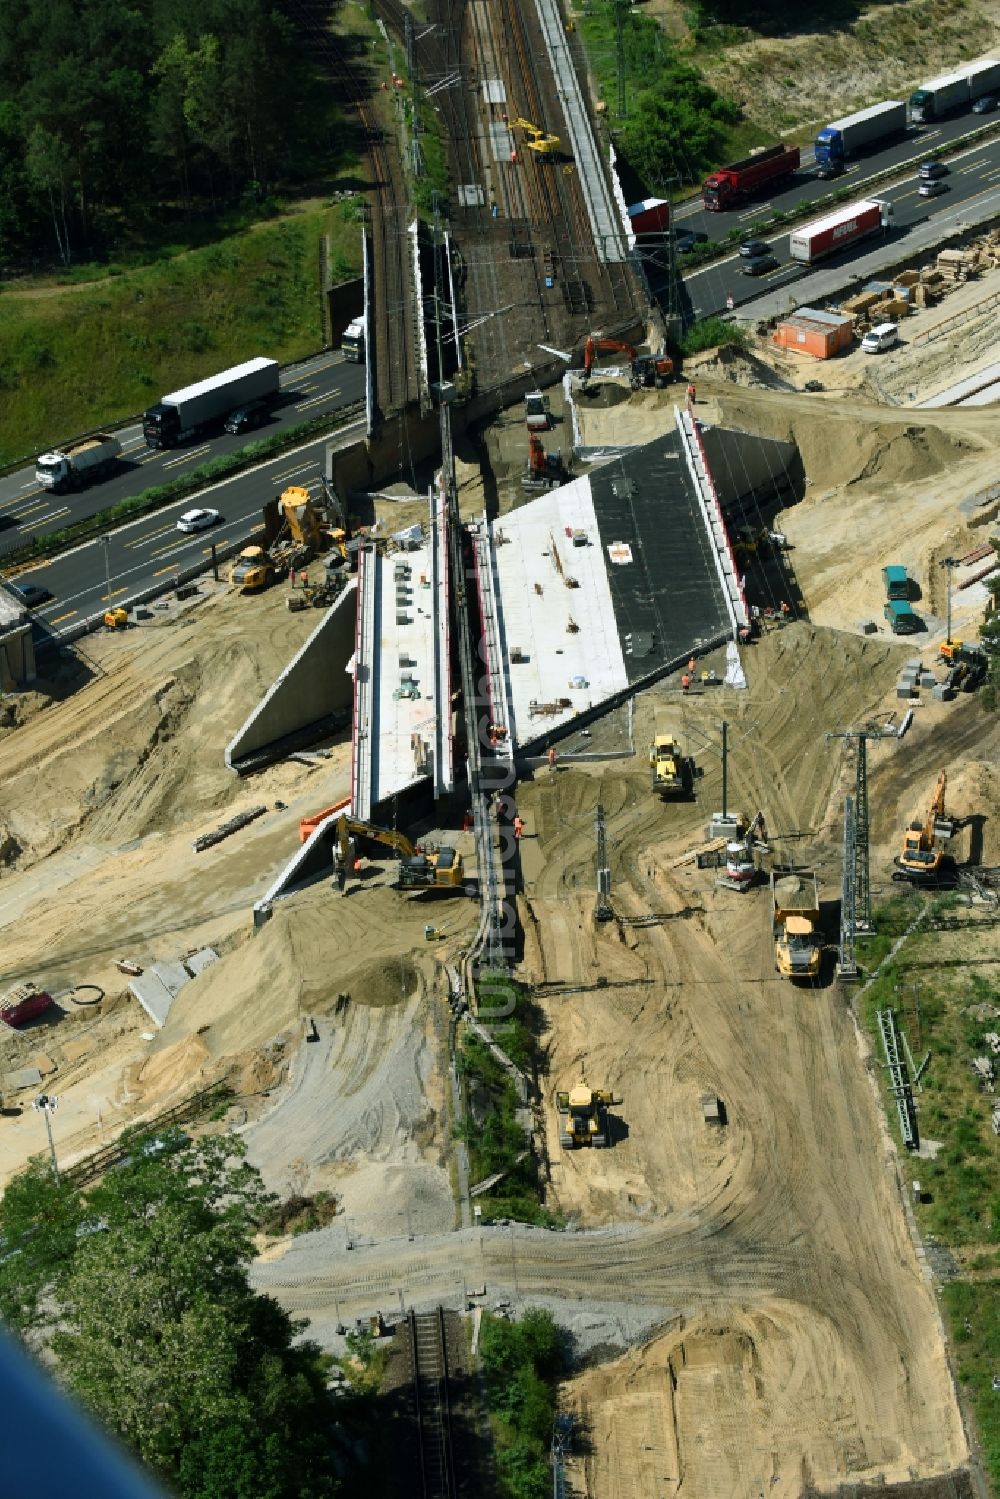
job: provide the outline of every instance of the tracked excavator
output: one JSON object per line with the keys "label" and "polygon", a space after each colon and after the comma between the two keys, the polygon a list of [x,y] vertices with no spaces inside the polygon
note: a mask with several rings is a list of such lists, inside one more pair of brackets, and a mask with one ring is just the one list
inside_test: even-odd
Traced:
{"label": "tracked excavator", "polygon": [[399,855],[397,882],[400,889],[463,889],[464,867],[461,853],[452,847],[419,848],[405,835],[395,830],[381,828],[368,822],[345,815],[338,820],[335,829],[335,874],[342,890],[354,861],[357,839],[365,839],[391,849]]}
{"label": "tracked excavator", "polygon": [[905,833],[902,850],[895,861],[893,881],[926,884],[935,883],[941,876],[945,853],[945,845],[954,832],[954,822],[945,816],[946,771],[942,770],[937,782],[933,798],[925,820],[912,822]]}
{"label": "tracked excavator", "polygon": [[608,338],[595,338],[590,334],[584,343],[583,358],[583,385],[591,380],[596,353],[622,352],[627,358],[630,368],[630,382],[633,389],[665,387],[673,378],[675,369],[673,360],[666,354],[639,353],[629,342]]}
{"label": "tracked excavator", "polygon": [[517,117],[510,121],[511,126],[522,131],[529,137],[525,143],[528,149],[542,156],[550,156],[557,152],[560,146],[560,137],[547,132],[532,122],[522,117]]}
{"label": "tracked excavator", "polygon": [[563,483],[567,476],[560,453],[548,453],[534,431],[529,431],[529,448],[528,465],[522,476],[522,487],[527,491],[532,492],[550,489]]}

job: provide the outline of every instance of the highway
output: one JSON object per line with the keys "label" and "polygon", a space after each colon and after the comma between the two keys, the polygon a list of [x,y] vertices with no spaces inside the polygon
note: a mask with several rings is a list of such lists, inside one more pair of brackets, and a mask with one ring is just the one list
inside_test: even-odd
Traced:
{"label": "highway", "polygon": [[[260,520],[263,504],[294,483],[318,492],[328,434],[211,487],[194,499],[188,498],[158,510],[21,574],[22,579],[49,588],[54,598],[33,612],[36,647],[74,632],[84,620],[103,613],[109,603],[120,606],[211,556],[212,544],[222,546],[238,540]],[[177,530],[177,517],[195,504],[220,510],[222,521],[209,531],[188,535]],[[359,438],[365,429],[363,417],[335,434],[340,438]]]}
{"label": "highway", "polygon": [[[155,485],[167,483],[207,460],[235,451],[254,439],[266,437],[364,398],[364,365],[345,362],[339,352],[329,351],[282,371],[280,397],[270,420],[255,432],[234,436],[223,433],[174,449],[147,449],[139,423],[116,430],[124,452],[120,472],[77,493],[53,494],[36,484],[34,463],[0,478],[0,567],[4,553],[21,545],[31,536],[57,530]],[[57,448],[61,434],[52,433],[51,446]]]}
{"label": "highway", "polygon": [[[844,175],[831,181],[823,181],[814,176],[814,159],[812,146],[802,149],[800,170],[788,185],[770,196],[763,196],[734,210],[721,212],[707,211],[702,208],[700,197],[678,205],[674,213],[674,220],[678,227],[703,232],[712,240],[723,239],[734,226],[747,228],[774,212],[785,211],[806,205],[845,185],[857,185],[861,197],[866,179],[896,167],[902,172],[930,156],[947,151],[949,143],[978,131],[995,134],[1000,123],[1000,112],[983,116],[966,113],[926,126],[911,125],[906,133],[881,150],[876,149],[851,162]],[[989,141],[1000,163],[1000,138]]]}
{"label": "highway", "polygon": [[[824,257],[815,268],[789,261],[789,233],[765,237],[779,263],[778,269],[756,279],[742,275],[737,254],[685,275],[683,289],[688,317],[702,318],[725,309],[727,295],[731,295],[737,307],[750,302],[758,303],[767,292],[777,293],[771,300],[775,311],[783,301],[801,303],[795,284],[820,270],[833,271],[853,263],[881,244],[893,246],[896,259],[900,246],[904,255],[908,237],[925,243],[927,236],[913,234],[921,226],[933,227],[933,220],[940,215],[942,231],[954,232],[957,217],[970,224],[996,216],[995,194],[1000,178],[1000,139],[993,138],[971,147],[967,146],[950,161],[945,191],[938,197],[926,198],[919,196],[915,165],[912,174],[894,186],[880,185],[873,194],[894,204],[894,225],[882,239],[874,235],[837,255]],[[760,204],[749,214],[742,213],[734,217],[750,224],[760,217]],[[933,153],[929,147],[912,157],[915,164]],[[866,196],[863,180],[858,182],[857,200]],[[936,152],[949,161],[938,139],[934,140]],[[853,179],[855,170],[840,181]],[[923,138],[938,132],[922,131]]]}

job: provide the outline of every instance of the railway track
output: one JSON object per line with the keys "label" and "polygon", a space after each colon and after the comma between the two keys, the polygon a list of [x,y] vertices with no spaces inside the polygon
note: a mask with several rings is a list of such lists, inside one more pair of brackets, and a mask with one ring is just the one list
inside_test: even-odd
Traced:
{"label": "railway track", "polygon": [[411,1375],[419,1450],[421,1493],[424,1499],[456,1499],[457,1493],[453,1444],[451,1399],[445,1314],[441,1306],[433,1312],[417,1314],[411,1311],[408,1316],[411,1359]]}
{"label": "railway track", "polygon": [[289,12],[335,90],[338,103],[354,110],[358,124],[359,144],[370,165],[371,185],[368,196],[368,216],[371,234],[374,293],[374,356],[376,401],[383,420],[402,410],[419,396],[412,288],[409,266],[406,185],[395,141],[387,134],[379,117],[377,84],[364,65],[351,59],[328,24],[328,11],[320,0],[290,0]]}

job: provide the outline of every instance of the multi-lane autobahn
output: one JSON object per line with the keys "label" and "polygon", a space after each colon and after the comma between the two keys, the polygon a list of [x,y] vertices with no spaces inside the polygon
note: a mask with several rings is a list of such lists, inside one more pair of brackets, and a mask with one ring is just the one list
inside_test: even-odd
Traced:
{"label": "multi-lane autobahn", "polygon": [[[31,570],[30,580],[50,590],[53,598],[34,613],[39,637],[58,638],[113,603],[126,602],[210,555],[212,543],[226,544],[246,533],[266,500],[291,483],[318,484],[326,438],[318,438],[255,469],[213,486],[199,502],[220,510],[223,521],[211,532],[188,536],[176,530],[177,517],[194,503],[190,497]],[[963,116],[933,127],[911,129],[903,140],[852,165],[844,179],[862,198],[868,178],[898,167],[902,180],[877,192],[894,204],[895,226],[889,233],[895,245],[934,216],[961,210],[970,223],[994,213],[1000,174],[1000,139],[992,132],[977,145],[964,147],[951,161],[946,191],[936,198],[919,197],[916,165],[931,154],[946,155],[949,142],[969,133],[978,117]],[[246,443],[246,437],[219,436],[186,449],[146,449],[139,426],[133,425],[119,432],[126,458],[121,473],[76,495],[56,496],[41,491],[35,482],[33,466],[0,478],[0,550],[30,535],[60,528]],[[326,353],[282,373],[282,400],[264,434],[359,401],[364,395],[364,366],[345,363],[339,354]],[[752,280],[741,275],[738,256],[727,257],[685,276],[684,293],[690,314],[700,317],[723,309],[730,294],[738,306],[770,292],[782,293],[810,271],[789,261],[788,234],[768,239],[781,264],[767,276]],[[691,204],[678,209],[677,222],[717,236],[734,223],[748,227],[771,211],[808,203],[828,192],[830,185],[810,176],[811,153],[806,153],[799,176],[788,190],[731,214],[710,214]],[[868,240],[821,265],[832,268],[865,255],[875,243]]]}
{"label": "multi-lane autobahn", "polygon": [[[324,435],[214,486],[199,496],[197,504],[219,510],[222,519],[209,530],[189,535],[177,529],[178,516],[195,504],[190,497],[98,537],[20,575],[25,580],[50,590],[52,598],[32,612],[37,646],[75,634],[82,622],[100,615],[109,607],[129,603],[211,557],[213,544],[220,550],[242,539],[259,522],[264,504],[293,483],[318,491],[328,436]],[[356,440],[364,428],[363,417],[338,430],[345,441]]]}
{"label": "multi-lane autobahn", "polygon": [[[855,187],[858,199],[864,198],[869,179],[897,169],[901,177],[892,187],[881,183],[870,191],[893,203],[895,222],[891,235],[895,242],[904,242],[908,229],[961,206],[969,210],[970,222],[978,200],[992,193],[1000,180],[1000,139],[995,132],[1000,116],[981,117],[968,114],[929,127],[913,127],[893,146],[852,163],[845,175],[831,183],[814,177],[811,152],[804,153],[800,171],[787,189],[725,213],[707,212],[697,202],[680,206],[674,216],[679,227],[705,232],[712,239],[722,239],[734,226],[750,233],[752,226],[776,212],[803,210],[834,188]],[[791,283],[808,274],[810,269],[790,261],[788,233],[764,236],[780,264],[777,269],[757,279],[742,276],[737,255],[728,256],[685,274],[683,286],[686,312],[697,319],[724,310],[731,295],[736,305],[757,299],[766,289]],[[986,137],[978,144],[966,147],[953,158],[945,192],[933,198],[919,197],[917,175],[918,164],[932,155],[947,158],[949,143],[972,133],[982,118]],[[866,241],[822,262],[823,266],[844,264],[871,249],[873,241]]]}
{"label": "multi-lane autobahn", "polygon": [[[36,535],[59,529],[156,485],[175,480],[208,459],[234,452],[254,437],[266,437],[364,398],[364,366],[345,362],[339,353],[328,352],[282,371],[280,398],[269,421],[255,433],[233,436],[223,433],[178,449],[150,449],[146,445],[138,422],[117,431],[124,452],[119,473],[78,493],[54,494],[36,484],[34,463],[0,478],[0,555]],[[53,446],[57,446],[59,434],[53,434]]]}

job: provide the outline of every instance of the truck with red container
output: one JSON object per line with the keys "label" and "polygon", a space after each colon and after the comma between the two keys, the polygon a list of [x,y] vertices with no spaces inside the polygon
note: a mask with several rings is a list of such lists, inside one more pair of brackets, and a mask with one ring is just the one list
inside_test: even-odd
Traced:
{"label": "truck with red container", "polygon": [[737,206],[747,198],[789,177],[798,169],[800,162],[800,148],[780,143],[757,149],[746,158],[718,170],[704,180],[702,203],[706,210],[721,211]]}
{"label": "truck with red container", "polygon": [[11,1028],[16,1028],[48,1010],[53,1004],[52,998],[47,992],[39,990],[33,982],[27,982],[10,990],[0,998],[0,1020]]}
{"label": "truck with red container", "polygon": [[791,259],[809,265],[891,225],[892,221],[892,204],[885,200],[871,199],[841,208],[822,218],[793,231],[789,242]]}
{"label": "truck with red container", "polygon": [[670,206],[668,201],[654,197],[645,199],[627,207],[630,231],[636,236],[661,235],[668,231],[670,220]]}

